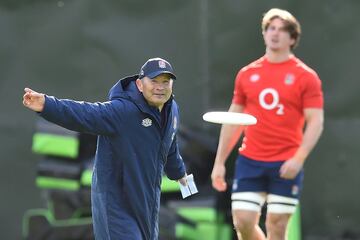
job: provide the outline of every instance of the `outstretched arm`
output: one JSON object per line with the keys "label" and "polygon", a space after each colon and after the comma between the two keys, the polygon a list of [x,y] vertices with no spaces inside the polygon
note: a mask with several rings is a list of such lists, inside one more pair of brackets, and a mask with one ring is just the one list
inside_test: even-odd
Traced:
{"label": "outstretched arm", "polygon": [[85,132],[100,135],[112,135],[115,131],[116,123],[120,121],[118,113],[117,115],[115,109],[119,109],[123,108],[123,104],[119,101],[115,101],[100,103],[93,103],[81,102],[65,99],[58,99],[54,97],[50,97],[27,88],[25,88],[25,93],[23,97],[23,104],[30,109],[39,113],[41,117],[42,117],[49,121],[68,129],[81,132]]}
{"label": "outstretched arm", "polygon": [[305,129],[302,143],[297,151],[294,156],[283,164],[280,169],[280,176],[287,179],[292,179],[296,177],[296,176],[302,168],[306,159],[311,151],[315,146],[319,139],[323,130],[324,114],[323,109],[308,108],[304,110],[306,125]]}
{"label": "outstretched arm", "polygon": [[[240,137],[244,127],[237,125],[223,125],[221,129],[218,146],[217,152],[212,172],[211,176],[212,182],[212,186],[218,191],[225,191],[227,187],[226,181],[225,180],[225,176],[226,172],[225,163],[232,150],[238,141]],[[243,112],[243,107],[244,106],[232,103],[228,111],[231,112],[239,112],[239,113]]]}

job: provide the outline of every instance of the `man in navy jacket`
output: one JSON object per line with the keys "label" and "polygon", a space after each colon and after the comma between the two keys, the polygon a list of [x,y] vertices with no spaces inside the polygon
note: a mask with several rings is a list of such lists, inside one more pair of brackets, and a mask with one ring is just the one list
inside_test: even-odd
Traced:
{"label": "man in navy jacket", "polygon": [[71,130],[90,133],[98,135],[98,142],[93,173],[91,198],[94,229],[96,239],[105,240],[123,239],[128,240],[153,240],[158,239],[158,219],[160,203],[161,183],[163,170],[171,180],[178,180],[181,184],[186,185],[186,173],[184,164],[179,151],[176,136],[179,125],[179,119],[178,106],[173,98],[172,91],[173,81],[176,77],[169,62],[160,58],[151,58],[143,65],[138,75],[127,77],[119,81],[110,89],[108,102],[94,103],[82,102],[65,99],[59,99],[25,88],[25,93],[23,97],[23,104],[30,109],[39,113],[39,115],[49,121]]}

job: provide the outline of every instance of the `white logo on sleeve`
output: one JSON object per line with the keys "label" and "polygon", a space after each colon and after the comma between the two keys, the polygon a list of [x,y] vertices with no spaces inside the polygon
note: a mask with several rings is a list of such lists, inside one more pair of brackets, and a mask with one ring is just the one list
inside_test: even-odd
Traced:
{"label": "white logo on sleeve", "polygon": [[253,82],[257,82],[260,78],[259,74],[254,74],[250,76],[250,81]]}
{"label": "white logo on sleeve", "polygon": [[144,127],[148,127],[152,125],[152,120],[150,118],[146,118],[142,120],[142,124]]}
{"label": "white logo on sleeve", "polygon": [[[262,107],[267,110],[272,110],[276,108],[277,108],[276,114],[279,115],[283,115],[284,113],[284,105],[280,103],[280,100],[278,92],[275,89],[271,88],[266,88],[261,91],[259,95],[259,102],[261,106]],[[266,102],[265,99],[267,95],[271,95],[272,99],[272,101],[270,102]]]}

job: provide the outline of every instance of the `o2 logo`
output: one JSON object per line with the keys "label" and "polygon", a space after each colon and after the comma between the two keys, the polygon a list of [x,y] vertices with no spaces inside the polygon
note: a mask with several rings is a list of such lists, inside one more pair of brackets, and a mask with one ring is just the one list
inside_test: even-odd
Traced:
{"label": "o2 logo", "polygon": [[[272,110],[276,108],[277,109],[276,112],[277,115],[283,115],[284,113],[284,105],[278,102],[280,101],[278,92],[275,89],[271,88],[266,88],[262,90],[259,95],[259,102],[261,106],[262,107],[267,110]],[[265,99],[267,95],[271,95],[272,97],[272,102],[268,103],[265,100]]]}

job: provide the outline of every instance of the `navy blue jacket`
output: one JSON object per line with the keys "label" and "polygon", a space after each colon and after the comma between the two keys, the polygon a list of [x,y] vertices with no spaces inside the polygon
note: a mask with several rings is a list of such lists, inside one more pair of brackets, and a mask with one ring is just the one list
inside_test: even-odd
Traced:
{"label": "navy blue jacket", "polygon": [[44,110],[39,114],[49,121],[71,130],[90,133],[98,135],[98,142],[93,173],[91,198],[94,229],[96,239],[103,240],[113,239],[136,240],[142,239],[149,240],[158,239],[158,219],[160,203],[161,183],[162,175],[164,170],[168,178],[175,180],[182,178],[185,174],[185,167],[179,152],[176,135],[179,125],[178,107],[173,97],[164,105],[165,114],[161,118],[161,113],[155,108],[148,105],[143,96],[138,90],[135,83],[137,76],[132,76],[121,80],[111,88],[109,95],[109,102],[95,103],[82,102],[46,96]]}

